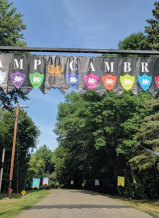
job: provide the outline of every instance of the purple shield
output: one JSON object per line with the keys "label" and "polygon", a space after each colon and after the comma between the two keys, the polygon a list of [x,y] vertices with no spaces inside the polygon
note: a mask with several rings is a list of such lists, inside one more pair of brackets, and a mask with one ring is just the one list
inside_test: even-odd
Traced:
{"label": "purple shield", "polygon": [[26,74],[25,73],[23,74],[20,72],[16,72],[14,73],[10,73],[10,77],[13,85],[17,88],[20,88],[23,84],[24,83],[26,78]]}

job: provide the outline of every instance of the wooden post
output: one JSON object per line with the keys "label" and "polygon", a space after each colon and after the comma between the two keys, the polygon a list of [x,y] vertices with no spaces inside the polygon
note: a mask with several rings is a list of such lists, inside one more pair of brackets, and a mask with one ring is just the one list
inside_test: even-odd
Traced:
{"label": "wooden post", "polygon": [[1,189],[2,181],[3,171],[4,159],[5,153],[5,149],[4,147],[2,154],[2,165],[1,169],[0,182],[0,192],[1,194]]}
{"label": "wooden post", "polygon": [[17,130],[18,118],[19,108],[19,104],[17,104],[16,114],[15,125],[14,131],[13,144],[12,151],[11,162],[10,173],[9,182],[8,193],[8,197],[11,198],[11,186],[13,175],[14,160],[15,152],[16,138]]}

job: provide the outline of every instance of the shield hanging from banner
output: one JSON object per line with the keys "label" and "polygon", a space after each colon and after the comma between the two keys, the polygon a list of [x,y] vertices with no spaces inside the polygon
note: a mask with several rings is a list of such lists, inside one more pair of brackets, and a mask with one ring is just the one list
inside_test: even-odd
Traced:
{"label": "shield hanging from banner", "polygon": [[35,89],[39,88],[42,84],[44,79],[44,74],[40,74],[39,72],[35,72],[34,74],[29,73],[29,79],[31,84]]}
{"label": "shield hanging from banner", "polygon": [[6,77],[6,72],[4,72],[0,71],[0,85],[3,83]]}
{"label": "shield hanging from banner", "polygon": [[159,89],[159,75],[157,78],[155,75],[154,80],[155,78],[155,83],[158,89]]}
{"label": "shield hanging from banner", "polygon": [[149,76],[145,74],[141,76],[138,76],[139,83],[141,87],[144,91],[147,91],[149,88],[151,84],[152,80],[152,76]]}
{"label": "shield hanging from banner", "polygon": [[105,76],[102,76],[102,79],[103,83],[107,90],[109,90],[109,91],[113,89],[117,81],[117,76],[113,76],[110,74],[109,74]]}
{"label": "shield hanging from banner", "polygon": [[76,74],[77,73],[72,72],[74,73],[68,74],[66,74],[67,83],[68,83],[71,88],[76,88],[79,84],[81,76]]}
{"label": "shield hanging from banner", "polygon": [[17,88],[20,88],[23,84],[24,83],[26,78],[26,74],[24,72],[22,75],[22,73],[18,71],[19,72],[11,73],[10,76],[11,80],[13,85]]}
{"label": "shield hanging from banner", "polygon": [[90,90],[92,90],[97,86],[99,78],[99,75],[95,75],[91,73],[92,74],[86,75],[84,75],[84,79],[87,86]]}
{"label": "shield hanging from banner", "polygon": [[120,76],[120,81],[123,88],[128,91],[129,90],[133,87],[135,80],[135,76],[131,76],[128,74],[127,74],[123,76]]}

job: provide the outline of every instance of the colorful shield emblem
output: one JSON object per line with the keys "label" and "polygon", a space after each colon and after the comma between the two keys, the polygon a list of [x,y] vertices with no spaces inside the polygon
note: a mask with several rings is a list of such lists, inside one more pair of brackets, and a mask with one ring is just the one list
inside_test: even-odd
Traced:
{"label": "colorful shield emblem", "polygon": [[135,80],[135,76],[131,76],[128,74],[127,74],[123,76],[120,76],[120,81],[123,88],[128,91],[129,90],[133,87]]}
{"label": "colorful shield emblem", "polygon": [[6,72],[4,72],[0,71],[0,85],[3,83],[6,77]]}
{"label": "colorful shield emblem", "polygon": [[148,76],[145,74],[141,76],[138,76],[139,83],[141,87],[144,91],[147,91],[149,88],[151,84],[152,80],[152,76]]}
{"label": "colorful shield emblem", "polygon": [[14,73],[10,73],[10,77],[13,85],[17,88],[20,88],[23,84],[24,83],[26,78],[26,74],[24,72],[23,74],[20,72],[16,72]]}
{"label": "colorful shield emblem", "polygon": [[87,86],[90,90],[92,90],[97,86],[99,79],[99,75],[95,75],[91,73],[92,74],[86,75],[84,75],[84,79]]}
{"label": "colorful shield emblem", "polygon": [[117,76],[113,76],[110,74],[109,74],[105,76],[102,76],[102,79],[103,83],[107,90],[109,90],[109,91],[113,89],[117,81]]}
{"label": "colorful shield emblem", "polygon": [[154,80],[155,78],[155,83],[158,89],[159,89],[159,75],[157,78],[155,75]]}
{"label": "colorful shield emblem", "polygon": [[31,84],[35,89],[39,88],[42,84],[44,79],[44,74],[40,74],[39,72],[35,72],[32,74],[29,73],[29,79]]}
{"label": "colorful shield emblem", "polygon": [[66,78],[68,83],[71,88],[76,88],[79,84],[81,76],[76,74],[76,72],[75,74],[74,72],[70,74],[66,74]]}

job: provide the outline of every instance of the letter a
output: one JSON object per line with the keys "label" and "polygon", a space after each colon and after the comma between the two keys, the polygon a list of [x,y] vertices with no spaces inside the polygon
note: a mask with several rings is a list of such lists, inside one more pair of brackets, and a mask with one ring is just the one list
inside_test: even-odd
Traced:
{"label": "letter a", "polygon": [[[88,71],[94,71],[95,71],[94,67],[92,63],[92,61],[89,66]],[[91,70],[91,69],[92,69],[93,70]]]}

